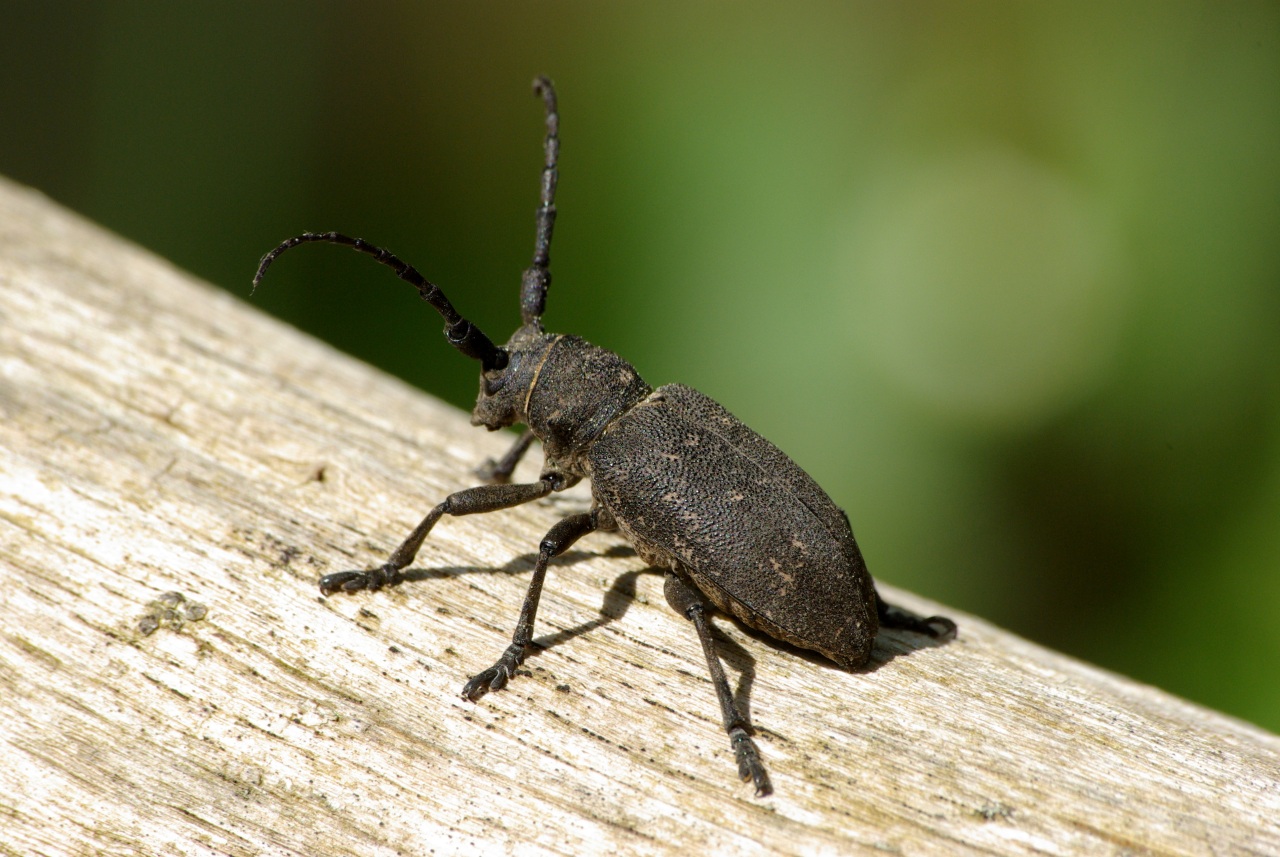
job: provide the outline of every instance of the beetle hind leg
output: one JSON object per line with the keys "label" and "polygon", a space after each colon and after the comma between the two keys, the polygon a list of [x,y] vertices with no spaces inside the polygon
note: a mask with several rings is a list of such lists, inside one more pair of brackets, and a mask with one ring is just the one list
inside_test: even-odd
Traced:
{"label": "beetle hind leg", "polygon": [[473,701],[489,691],[501,690],[515,674],[532,641],[533,627],[549,560],[563,553],[581,537],[605,526],[608,522],[597,508],[589,512],[570,515],[559,522],[549,531],[540,544],[539,554],[512,641],[494,665],[472,677],[464,686],[461,696]]}
{"label": "beetle hind leg", "polygon": [[881,628],[888,628],[906,630],[925,635],[938,640],[950,640],[957,635],[957,627],[954,621],[944,616],[932,616],[924,619],[902,608],[887,603],[876,591],[876,596],[878,619]]}
{"label": "beetle hind leg", "polygon": [[753,782],[757,798],[772,794],[772,786],[757,747],[751,737],[751,726],[735,702],[711,635],[706,606],[700,595],[684,580],[672,572],[668,572],[665,579],[664,593],[671,607],[694,624],[700,640],[720,705],[725,729],[728,734],[742,780]]}

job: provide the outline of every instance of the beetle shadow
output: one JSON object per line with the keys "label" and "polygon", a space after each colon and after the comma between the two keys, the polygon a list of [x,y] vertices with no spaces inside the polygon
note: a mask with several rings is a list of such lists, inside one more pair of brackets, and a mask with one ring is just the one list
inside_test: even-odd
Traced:
{"label": "beetle shadow", "polygon": [[[526,553],[515,556],[502,566],[446,566],[427,568],[410,567],[402,571],[399,586],[427,581],[451,579],[477,573],[511,575],[519,575],[531,572],[536,562],[537,553]],[[599,553],[577,550],[570,550],[556,558],[557,563],[571,563],[599,556]]]}
{"label": "beetle shadow", "polygon": [[[721,631],[713,622],[711,628],[717,651],[726,667],[738,673],[738,682],[733,691],[734,701],[753,734],[757,731],[752,722],[750,701],[753,684],[756,676],[756,659],[748,650]],[[877,635],[868,662],[848,672],[855,674],[864,674],[875,671],[897,657],[917,650],[945,645],[954,635],[938,638],[897,628],[882,628]],[[820,653],[798,647],[751,628],[735,617],[716,611],[716,618],[731,621],[745,635],[765,646],[788,652],[818,667],[847,672]],[[911,618],[922,620],[926,618],[895,606],[894,609]]]}
{"label": "beetle shadow", "polygon": [[[621,618],[637,597],[637,582],[642,574],[665,574],[662,568],[644,567],[620,573],[605,593],[597,616],[580,624],[536,637],[531,643],[527,656],[536,657],[539,653],[591,632]],[[748,650],[724,633],[714,621],[710,625],[716,651],[725,667],[738,675],[732,691],[734,701],[750,728],[752,723],[751,698],[756,675],[757,660]],[[873,672],[898,657],[922,649],[944,646],[954,638],[954,634],[937,637],[897,627],[882,627],[876,637],[868,662],[850,672],[857,674]],[[537,553],[527,553],[514,557],[502,566],[450,566],[427,569],[407,568],[403,574],[403,583],[454,578],[473,573],[518,575],[530,572],[537,560]],[[838,665],[816,652],[792,645],[749,627],[735,617],[714,610],[714,618],[733,622],[744,635],[766,646],[790,653],[818,667],[843,671]],[[570,550],[556,558],[556,565],[569,565],[586,559],[635,557],[636,553],[630,545],[619,544],[602,551]],[[895,605],[892,609],[911,620],[923,621],[927,618]],[[687,625],[696,638],[691,624],[672,611],[672,619]]]}
{"label": "beetle shadow", "polygon": [[[638,578],[646,573],[664,577],[665,569],[649,566],[621,573],[605,594],[598,616],[579,625],[535,638],[530,655],[553,647],[590,632],[622,617],[636,598]],[[725,634],[714,621],[709,623],[717,654],[724,665],[739,677],[732,690],[734,701],[752,733],[756,732],[751,724],[750,697],[756,674],[756,659],[751,653]],[[611,548],[601,555],[612,557],[627,557],[636,556],[634,549],[624,544]],[[672,609],[667,614],[675,622],[687,627],[690,635],[696,642],[697,634],[693,624]],[[723,616],[717,611],[713,611],[715,616]]]}
{"label": "beetle shadow", "polygon": [[529,653],[549,649],[591,632],[621,618],[636,598],[637,589],[636,585],[640,575],[648,573],[650,569],[636,569],[618,575],[611,586],[604,594],[602,604],[596,617],[575,626],[537,637],[532,642],[533,650]]}
{"label": "beetle shadow", "polygon": [[[726,667],[738,674],[738,679],[733,691],[733,700],[748,727],[748,732],[754,735],[757,731],[753,724],[751,710],[751,695],[756,675],[756,658],[746,649],[723,633],[715,624],[711,622],[711,629],[717,652]],[[725,615],[717,612],[718,617]]]}
{"label": "beetle shadow", "polygon": [[[946,645],[956,637],[954,633],[937,637],[897,627],[881,627],[876,635],[870,655],[866,663],[851,670],[845,670],[831,660],[815,651],[805,649],[772,637],[765,633],[749,627],[734,617],[719,613],[717,615],[730,620],[747,636],[760,643],[791,654],[816,666],[856,674],[872,673],[896,658],[920,650],[940,647]],[[893,610],[909,618],[923,622],[927,618],[894,604]]]}
{"label": "beetle shadow", "polygon": [[[641,574],[661,571],[647,568],[621,573],[606,592],[597,617],[579,625],[536,637],[531,642],[528,656],[535,656],[539,651],[551,648],[588,633],[623,616],[636,597],[636,582]],[[404,570],[397,586],[428,581],[452,579],[475,573],[514,575],[529,574],[536,564],[538,553],[519,554],[501,566],[448,566],[428,568],[411,567]],[[628,545],[615,545],[603,551],[571,550],[555,557],[547,574],[553,574],[557,566],[566,566],[585,560],[600,558],[627,558],[636,556],[635,550]]]}
{"label": "beetle shadow", "polygon": [[[530,654],[559,645],[594,630],[622,617],[636,597],[636,584],[640,574],[665,574],[664,569],[645,567],[619,575],[605,594],[598,616],[579,625],[534,638]],[[944,646],[954,638],[954,633],[935,637],[902,628],[882,626],[877,634],[868,663],[851,671],[861,673],[874,671],[897,657],[922,649]],[[455,578],[474,573],[518,575],[530,572],[536,563],[537,554],[530,552],[515,556],[502,566],[452,566],[404,569],[400,585]],[[719,652],[727,665],[738,672],[740,677],[734,699],[746,715],[751,687],[755,676],[755,657],[724,634],[712,623],[712,631]],[[840,669],[836,664],[816,652],[798,647],[751,628],[735,617],[714,610],[714,617],[733,622],[743,634],[764,645],[788,652],[818,666]],[[555,565],[567,565],[593,558],[630,558],[638,555],[630,545],[616,544],[603,551],[571,550],[555,558]],[[927,618],[894,604],[890,609],[910,620],[923,621]]]}

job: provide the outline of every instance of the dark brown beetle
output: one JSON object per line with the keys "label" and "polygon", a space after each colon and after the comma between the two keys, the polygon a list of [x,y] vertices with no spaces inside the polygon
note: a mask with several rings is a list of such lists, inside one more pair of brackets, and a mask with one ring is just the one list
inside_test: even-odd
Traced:
{"label": "dark brown beetle", "polygon": [[[753,781],[758,796],[772,791],[747,721],[735,703],[711,637],[707,614],[711,606],[778,640],[818,652],[849,671],[867,662],[878,627],[893,626],[941,638],[955,633],[955,624],[941,616],[923,620],[886,604],[878,596],[844,513],[801,467],[707,396],[677,383],[652,389],[623,358],[580,338],[544,332],[541,319],[550,282],[549,249],[554,224],[559,140],[556,97],[550,80],[538,78],[533,87],[545,103],[547,132],[534,257],[521,282],[522,325],[501,348],[454,309],[441,290],[390,252],[337,233],[306,233],[283,242],[263,258],[254,279],[255,288],[278,255],[308,241],[342,244],[374,257],[415,287],[445,320],[447,341],[482,365],[481,384],[471,423],[495,430],[522,423],[528,428],[502,460],[485,462],[478,474],[489,483],[452,494],[430,512],[381,568],[325,575],[318,584],[325,595],[398,584],[432,528],[442,516],[484,513],[527,503],[590,478],[594,500],[591,510],[563,518],[544,537],[512,642],[495,664],[470,679],[461,692],[469,700],[505,686],[526,656],[548,562],[590,531],[620,530],[646,562],[666,570],[665,594],[673,609],[692,621],[700,638],[742,779]],[[535,437],[542,442],[545,460],[538,482],[506,484]]]}

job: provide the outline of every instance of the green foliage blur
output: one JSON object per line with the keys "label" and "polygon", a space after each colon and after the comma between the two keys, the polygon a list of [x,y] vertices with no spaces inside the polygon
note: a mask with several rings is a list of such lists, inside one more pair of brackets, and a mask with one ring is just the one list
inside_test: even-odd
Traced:
{"label": "green foliage blur", "polygon": [[[543,121],[529,83],[540,72],[557,80],[562,108],[562,172],[547,324],[622,352],[654,385],[679,379],[711,394],[793,456],[847,509],[874,574],[1112,669],[1280,731],[1280,69],[1280,7],[1274,3],[523,3],[0,3],[0,169],[247,300],[256,260],[277,241],[303,230],[340,229],[390,247],[444,287],[456,305],[500,341],[516,326],[518,277],[531,252]],[[477,372],[442,343],[440,320],[386,272],[346,250],[312,246],[283,258],[251,302],[466,409],[474,397]]]}

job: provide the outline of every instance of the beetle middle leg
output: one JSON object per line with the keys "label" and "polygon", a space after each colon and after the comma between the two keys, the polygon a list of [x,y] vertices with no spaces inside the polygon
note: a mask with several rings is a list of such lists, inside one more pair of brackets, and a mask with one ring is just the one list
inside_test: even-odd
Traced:
{"label": "beetle middle leg", "polygon": [[384,564],[377,568],[361,572],[353,571],[337,572],[323,576],[319,582],[320,591],[326,595],[339,591],[353,592],[363,589],[375,591],[385,586],[395,586],[403,580],[403,570],[412,562],[425,539],[438,520],[445,514],[456,516],[489,512],[520,505],[546,496],[555,491],[564,490],[577,482],[578,478],[557,472],[549,472],[535,483],[484,485],[453,493],[431,510]]}
{"label": "beetle middle leg", "polygon": [[500,690],[507,684],[524,658],[532,639],[534,624],[549,560],[563,553],[581,537],[599,529],[613,529],[614,525],[609,512],[595,506],[591,511],[568,516],[556,524],[541,541],[538,557],[512,641],[495,664],[471,678],[463,688],[462,697],[473,701],[489,690]]}
{"label": "beetle middle leg", "polygon": [[664,585],[664,593],[670,606],[694,624],[700,640],[721,708],[723,723],[735,755],[741,780],[753,782],[758,798],[772,794],[772,786],[756,745],[751,738],[751,726],[734,701],[727,678],[711,637],[706,605],[701,596],[684,580],[675,573],[667,572]]}

